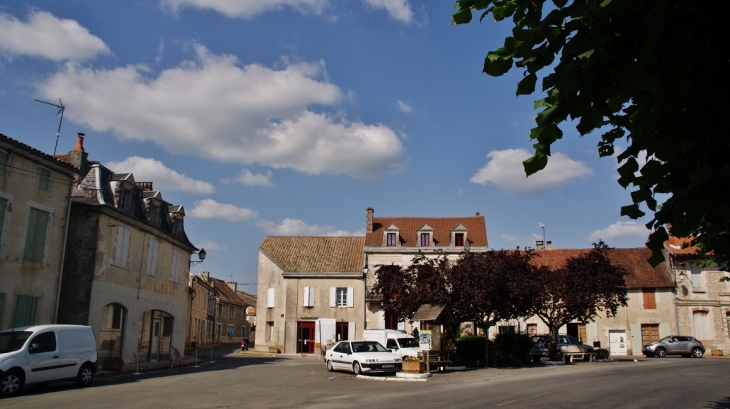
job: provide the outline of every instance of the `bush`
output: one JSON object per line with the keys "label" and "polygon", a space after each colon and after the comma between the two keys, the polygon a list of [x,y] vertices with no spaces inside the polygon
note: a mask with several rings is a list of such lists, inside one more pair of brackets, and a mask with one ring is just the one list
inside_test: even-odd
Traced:
{"label": "bush", "polygon": [[[520,366],[529,363],[531,359],[531,354],[533,343],[529,335],[522,333],[509,332],[498,334],[494,340],[494,355],[493,360],[495,366]],[[492,360],[490,356],[490,364]]]}
{"label": "bush", "polygon": [[594,350],[594,358],[597,359],[608,359],[610,355],[610,353],[607,349],[599,348]]}
{"label": "bush", "polygon": [[[468,366],[478,366],[483,367],[485,364],[485,344],[486,338],[477,336],[461,336],[456,342],[456,354],[458,363]],[[493,347],[490,344],[490,349]]]}

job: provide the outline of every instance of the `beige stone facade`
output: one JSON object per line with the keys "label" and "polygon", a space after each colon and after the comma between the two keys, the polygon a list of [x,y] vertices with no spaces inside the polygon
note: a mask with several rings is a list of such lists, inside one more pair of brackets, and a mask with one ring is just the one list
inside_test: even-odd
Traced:
{"label": "beige stone facade", "polygon": [[69,197],[76,169],[27,145],[0,134],[0,329],[26,325],[55,323],[69,209],[70,205]]}
{"label": "beige stone facade", "polygon": [[191,296],[188,329],[186,341],[186,345],[195,348],[203,347],[213,343],[214,338],[215,322],[216,291],[202,276],[190,274],[189,283]]}
{"label": "beige stone facade", "polygon": [[277,351],[283,353],[317,354],[338,340],[361,338],[363,329],[365,288],[363,278],[363,237],[266,237],[259,250],[258,283],[255,348],[259,351]]}

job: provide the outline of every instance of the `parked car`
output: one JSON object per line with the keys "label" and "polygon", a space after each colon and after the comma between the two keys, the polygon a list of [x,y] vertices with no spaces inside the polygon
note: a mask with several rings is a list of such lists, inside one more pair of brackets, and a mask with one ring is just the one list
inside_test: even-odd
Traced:
{"label": "parked car", "polygon": [[383,372],[396,372],[402,370],[402,360],[401,356],[388,350],[378,342],[359,340],[357,341],[343,341],[339,342],[331,349],[326,351],[325,356],[325,361],[328,371],[341,370],[351,371],[357,375],[362,373]]}
{"label": "parked car", "polygon": [[700,358],[704,355],[705,349],[702,343],[693,337],[689,336],[673,335],[643,346],[642,353],[648,357],[663,357],[667,355],[680,355],[686,357],[693,357]]}
{"label": "parked car", "polygon": [[18,393],[23,385],[44,385],[55,380],[75,380],[79,386],[87,386],[92,383],[97,367],[97,350],[95,336],[91,327],[75,325],[39,325],[0,331],[0,396],[9,396]]}
{"label": "parked car", "polygon": [[[531,338],[534,344],[531,355],[533,362],[539,362],[542,357],[549,357],[550,346],[549,335],[536,335]],[[587,354],[591,354],[595,351],[593,347],[580,342],[574,337],[570,335],[560,334],[557,336],[558,340],[558,358],[561,358],[560,348],[566,346],[576,346],[583,352]],[[586,361],[591,358],[587,355],[583,357]]]}
{"label": "parked car", "polygon": [[387,329],[375,329],[371,330],[363,330],[363,339],[369,341],[375,341],[383,345],[389,350],[396,353],[402,357],[410,356],[421,358],[421,352],[419,343],[417,339],[404,331]]}

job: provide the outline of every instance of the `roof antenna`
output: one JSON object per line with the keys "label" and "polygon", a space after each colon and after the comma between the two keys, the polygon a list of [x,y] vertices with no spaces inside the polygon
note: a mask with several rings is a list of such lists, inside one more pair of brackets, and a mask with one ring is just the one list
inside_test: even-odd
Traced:
{"label": "roof antenna", "polygon": [[43,101],[38,99],[34,99],[34,101],[40,102],[46,104],[59,108],[57,115],[60,114],[60,119],[58,129],[56,135],[56,140],[54,148],[53,154],[55,157],[59,137],[60,133],[61,126],[65,109],[65,105],[63,103],[61,99],[59,99],[59,104]]}

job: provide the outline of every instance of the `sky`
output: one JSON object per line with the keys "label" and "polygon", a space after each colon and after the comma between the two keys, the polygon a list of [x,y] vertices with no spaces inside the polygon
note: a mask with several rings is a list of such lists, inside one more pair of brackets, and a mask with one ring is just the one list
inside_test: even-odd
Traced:
{"label": "sky", "polygon": [[535,126],[533,103],[541,95],[516,96],[516,85],[523,73],[517,70],[496,78],[481,73],[485,53],[501,46],[511,27],[508,22],[495,23],[490,17],[461,26],[451,26],[454,0],[127,0],[4,1],[0,6],[0,132],[51,155],[54,151],[59,120],[58,109],[35,99],[65,106],[56,153],[63,154],[74,148],[77,132],[86,133],[84,145],[89,157],[117,173],[133,172],[136,181],[152,181],[167,202],[185,207],[185,230],[195,246],[207,250],[205,262],[192,266],[191,272],[209,271],[214,277],[239,283],[241,290],[256,293],[258,248],[267,235],[365,235],[366,207],[373,207],[375,216],[424,217],[485,216],[489,246],[494,249],[535,248],[535,240],[549,239],[555,248],[587,248],[602,238],[611,247],[642,247],[650,232],[643,226],[651,217],[635,221],[620,215],[620,207],[631,204],[630,192],[619,186],[616,158],[598,158],[599,133],[580,137],[571,123],[563,125],[564,138],[554,144],[547,168],[526,179],[521,162],[532,154],[529,130]]}

